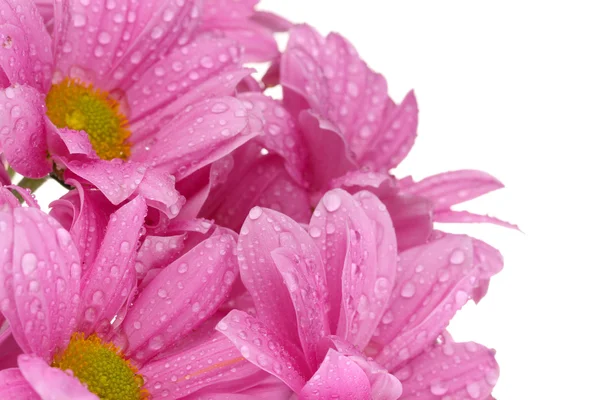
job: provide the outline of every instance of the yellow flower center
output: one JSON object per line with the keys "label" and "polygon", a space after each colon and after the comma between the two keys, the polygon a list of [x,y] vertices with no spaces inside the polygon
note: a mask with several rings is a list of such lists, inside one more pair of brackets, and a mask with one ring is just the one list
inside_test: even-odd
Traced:
{"label": "yellow flower center", "polygon": [[120,112],[119,102],[110,97],[109,93],[95,88],[90,84],[86,84],[76,79],[66,78],[61,82],[52,86],[46,98],[47,115],[57,128],[69,128],[75,130],[83,130],[87,133],[93,148],[100,158],[107,160],[118,158],[126,159],[130,154],[130,146],[127,140],[130,135],[127,118]]}
{"label": "yellow flower center", "polygon": [[56,354],[51,365],[65,371],[70,370],[80,381],[86,385],[89,391],[95,394],[102,400],[148,400],[148,392],[142,388],[144,381],[143,377],[137,374],[137,370],[114,344],[104,342],[94,334],[87,337],[82,333],[74,333],[68,345],[63,351]]}

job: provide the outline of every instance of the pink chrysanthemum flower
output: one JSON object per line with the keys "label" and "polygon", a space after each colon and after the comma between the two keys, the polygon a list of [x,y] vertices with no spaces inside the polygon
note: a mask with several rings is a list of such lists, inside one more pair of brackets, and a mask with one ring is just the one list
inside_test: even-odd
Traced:
{"label": "pink chrysanthemum flower", "polygon": [[373,192],[385,203],[394,222],[399,248],[404,249],[425,243],[433,231],[433,222],[491,222],[509,225],[492,217],[477,215],[464,211],[453,211],[451,207],[502,187],[502,183],[487,173],[471,170],[447,172],[416,182],[410,177],[398,179],[388,173],[409,154],[417,135],[418,109],[415,96],[411,90],[398,105],[389,97],[385,78],[370,69],[350,43],[340,35],[333,33],[324,38],[308,25],[298,25],[291,29],[288,44],[279,61],[274,64],[265,79],[270,85],[280,85],[283,90],[282,102],[258,92],[241,93],[237,95],[249,110],[260,110],[264,121],[264,128],[253,144],[268,150],[269,155],[260,155],[260,149],[239,149],[226,158],[212,165],[201,182],[204,188],[198,196],[190,196],[191,201],[184,207],[186,214],[213,218],[220,224],[238,230],[252,205],[260,205],[278,210],[300,222],[308,222],[311,209],[326,190],[337,187],[353,193],[365,189]]}
{"label": "pink chrysanthemum flower", "polygon": [[[0,398],[5,399],[142,399],[150,397],[172,399],[222,392],[275,393],[277,397],[285,396],[288,389],[245,360],[227,339],[212,330],[215,320],[192,332],[210,318],[227,296],[238,272],[235,254],[235,235],[223,230],[216,230],[207,238],[166,266],[134,297],[137,245],[147,208],[142,197],[137,197],[120,208],[109,217],[105,233],[95,232],[103,238],[90,265],[82,264],[81,244],[73,241],[71,235],[59,222],[39,210],[25,192],[21,193],[32,207],[21,208],[7,189],[1,188],[3,202],[0,206],[0,282],[0,308],[9,325],[12,336],[24,354],[17,356],[18,367],[0,370]],[[4,330],[0,336],[6,342]]]}
{"label": "pink chrysanthemum flower", "polygon": [[234,309],[216,327],[237,346],[246,359],[281,379],[302,399],[328,399],[334,396],[362,399],[406,399],[488,399],[499,372],[492,351],[474,343],[454,343],[444,330],[453,316],[501,266],[499,255],[483,243],[463,235],[437,234],[429,243],[398,253],[392,220],[383,203],[370,192],[362,191],[352,196],[343,190],[337,189],[326,193],[317,206],[306,230],[288,217],[269,209],[253,208],[241,229],[238,245],[241,278],[253,299],[256,316]]}
{"label": "pink chrysanthemum flower", "polygon": [[261,128],[260,119],[250,114],[240,101],[230,96],[238,83],[251,72],[241,67],[241,47],[233,39],[233,31],[243,36],[244,26],[252,25],[253,5],[247,2],[233,2],[237,10],[227,19],[224,11],[230,2],[207,2],[202,10],[195,1],[162,0],[113,2],[102,0],[55,2],[51,35],[47,30],[32,0],[1,0],[0,5],[0,85],[4,88],[0,92],[0,149],[13,169],[28,177],[39,178],[52,171],[62,179],[75,178],[99,188],[113,204],[118,204],[140,193],[150,204],[172,218],[179,212],[184,200],[175,189],[173,178],[180,180],[223,156],[252,138]]}

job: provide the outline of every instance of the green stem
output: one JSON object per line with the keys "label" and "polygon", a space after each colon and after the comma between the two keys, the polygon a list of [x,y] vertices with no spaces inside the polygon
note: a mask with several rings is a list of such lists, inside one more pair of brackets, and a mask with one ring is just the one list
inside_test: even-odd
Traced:
{"label": "green stem", "polygon": [[12,180],[15,175],[15,171],[10,167],[8,167],[7,170],[8,175],[11,180]]}

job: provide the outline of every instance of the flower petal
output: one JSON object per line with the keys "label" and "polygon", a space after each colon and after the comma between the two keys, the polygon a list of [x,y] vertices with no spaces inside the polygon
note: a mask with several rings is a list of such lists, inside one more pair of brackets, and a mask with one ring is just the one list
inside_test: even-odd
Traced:
{"label": "flower petal", "polygon": [[248,112],[241,101],[231,97],[221,97],[207,100],[201,103],[191,106],[160,131],[147,143],[142,143],[132,149],[132,160],[151,162],[158,169],[173,174],[179,180],[226,155],[257,135],[262,126],[260,120]]}
{"label": "flower petal", "polygon": [[69,180],[65,183],[75,187],[75,189],[66,193],[63,197],[50,203],[50,216],[59,221],[64,228],[68,229],[81,257],[82,269],[85,272],[92,263],[95,258],[102,239],[101,235],[105,230],[108,223],[110,212],[113,207],[100,192],[83,187],[77,180]]}
{"label": "flower petal", "polygon": [[301,137],[291,116],[282,106],[279,102],[261,93],[244,93],[237,96],[239,99],[243,100],[247,108],[260,111],[264,120],[264,128],[261,133],[255,140],[262,144],[266,149],[279,155],[284,159],[287,170],[290,174],[299,184],[303,184],[305,180],[304,176],[307,154]]}
{"label": "flower petal", "polygon": [[97,396],[88,391],[82,383],[76,378],[57,368],[50,367],[45,361],[40,358],[26,355],[21,355],[18,360],[20,370],[24,377],[43,400],[67,399],[76,400],[100,400]]}
{"label": "flower petal", "polygon": [[[298,185],[289,175],[279,157],[270,154],[265,156],[258,156],[255,160],[247,159],[248,163],[234,164],[234,170],[228,176],[221,188],[215,188],[200,213],[204,217],[213,219],[219,224],[235,230],[239,230],[251,208],[256,205],[270,208],[278,211],[290,217],[298,222],[307,222],[310,218],[310,203],[306,190]],[[236,154],[234,162],[239,160]]]}
{"label": "flower petal", "polygon": [[392,370],[405,363],[410,357],[418,354],[425,348],[435,341],[454,315],[471,297],[481,272],[474,263],[473,244],[469,237],[460,235],[447,235],[442,238],[421,246],[401,252],[398,259],[398,275],[391,300],[367,354],[376,355],[375,359],[387,369]]}
{"label": "flower petal", "polygon": [[217,332],[213,332],[207,337],[200,338],[180,351],[173,351],[166,357],[162,356],[155,360],[144,365],[140,370],[141,375],[149,377],[146,387],[152,396],[158,398],[164,392],[170,393],[172,397],[181,398],[195,393],[200,390],[207,391],[218,391],[225,388],[230,394],[253,386],[268,375],[245,359],[227,337]]}
{"label": "flower petal", "polygon": [[294,245],[306,242],[306,232],[294,221],[288,217],[273,210],[255,207],[250,210],[248,217],[241,228],[238,243],[238,257],[241,279],[255,302],[258,319],[281,339],[293,346],[300,346],[297,321],[293,302],[276,264],[271,255],[272,251],[281,247]]}
{"label": "flower petal", "polygon": [[63,15],[56,16],[55,22],[60,29],[55,29],[54,35],[58,48],[56,69],[64,76],[76,77],[88,81],[93,81],[95,86],[108,91],[117,88],[125,91],[135,79],[131,76],[145,71],[167,53],[179,40],[184,40],[199,20],[193,18],[192,13],[196,6],[193,2],[180,2],[176,0],[153,0],[141,2],[128,0],[117,7],[107,7],[104,0],[91,0],[83,3],[75,1],[69,2],[69,11]]}
{"label": "flower petal", "polygon": [[329,341],[331,347],[357,364],[361,368],[368,378],[370,382],[372,395],[374,399],[381,400],[397,400],[402,393],[402,384],[397,378],[370,358],[368,358],[354,346],[346,341],[336,336],[330,336],[324,340],[324,344]]}
{"label": "flower petal", "polygon": [[324,400],[334,398],[346,399],[367,400],[373,399],[369,380],[361,368],[349,358],[330,348],[326,355],[318,370],[302,389],[299,395],[299,400]]}
{"label": "flower petal", "polygon": [[150,235],[146,236],[137,254],[135,268],[138,275],[138,280],[142,279],[149,270],[166,266],[176,259],[182,252],[187,234],[178,234],[180,235],[158,236]]}
{"label": "flower petal", "polygon": [[[134,122],[153,112],[160,112],[161,108],[170,103],[202,82],[226,72],[230,69],[239,65],[239,48],[233,41],[223,38],[216,38],[208,36],[200,36],[184,46],[176,47],[144,73],[127,91],[126,96],[132,112],[129,118],[130,122]],[[139,140],[138,134],[134,131],[131,140],[135,142]]]}
{"label": "flower petal", "polygon": [[299,116],[299,121],[304,139],[308,147],[309,159],[309,174],[311,183],[315,189],[326,188],[331,180],[343,175],[351,170],[357,169],[357,165],[352,159],[347,145],[345,139],[338,130],[338,128],[329,121],[310,111],[302,111]]}
{"label": "flower petal", "polygon": [[437,400],[441,398],[458,399],[488,399],[499,376],[499,370],[498,365],[494,358],[494,351],[472,342],[462,343],[447,343],[435,345],[411,361],[409,365],[394,374],[403,382],[404,391],[402,399],[413,400]]}
{"label": "flower petal", "polygon": [[43,92],[49,88],[52,71],[53,55],[50,36],[34,2],[30,0],[5,0],[0,3],[0,41],[2,45],[2,51],[0,51],[0,67],[11,84],[25,84]]}
{"label": "flower petal", "polygon": [[138,197],[117,210],[111,217],[107,227],[105,235],[94,262],[84,275],[82,283],[83,318],[78,325],[78,330],[86,334],[97,333],[106,333],[111,328],[111,321],[125,303],[136,282],[136,275],[134,266],[137,247],[147,209],[143,198]]}
{"label": "flower petal", "polygon": [[238,349],[244,358],[262,369],[279,378],[298,394],[305,384],[308,370],[303,357],[298,348],[289,342],[280,342],[277,334],[271,330],[257,319],[242,311],[233,310],[217,324],[216,329],[227,337]]}
{"label": "flower petal", "polygon": [[217,232],[195,247],[161,271],[138,296],[122,324],[122,329],[128,339],[129,343],[125,350],[127,355],[139,361],[147,360],[182,337],[212,315],[227,297],[237,274],[237,265],[234,253],[235,239],[231,234]]}
{"label": "flower petal", "polygon": [[271,255],[287,287],[294,305],[298,326],[298,331],[303,350],[309,367],[314,370],[318,367],[320,361],[319,344],[322,337],[330,333],[327,314],[327,284],[324,270],[318,249],[308,237],[299,243],[287,244],[283,247],[272,251]]}
{"label": "flower petal", "polygon": [[35,400],[40,399],[39,395],[37,394],[18,368],[11,368],[0,371],[0,397],[4,400]]}
{"label": "flower petal", "polygon": [[47,149],[46,130],[44,121],[45,105],[42,96],[38,90],[26,85],[15,85],[0,90],[0,101],[3,105],[0,109],[0,146],[9,164],[16,172],[31,178],[39,178],[48,174],[51,170],[51,164],[47,157]]}
{"label": "flower petal", "polygon": [[420,181],[405,190],[406,193],[421,196],[429,199],[433,203],[435,211],[441,211],[449,208],[452,206],[478,197],[489,192],[499,189],[503,187],[502,183],[490,175],[484,172],[472,170],[459,170],[431,176]]}
{"label": "flower petal", "polygon": [[309,230],[321,252],[326,268],[329,300],[331,305],[329,320],[333,332],[362,349],[367,344],[381,317],[394,284],[395,270],[396,243],[392,224],[383,204],[373,195],[367,192],[360,192],[353,197],[341,189],[335,189],[326,193],[317,206],[311,220]]}
{"label": "flower petal", "polygon": [[[362,191],[353,196],[358,202],[366,217],[363,221],[357,218],[357,224],[353,226],[355,232],[350,231],[350,239],[348,243],[351,254],[347,255],[342,275],[342,312],[340,321],[345,321],[346,328],[338,324],[338,334],[361,349],[367,345],[385,310],[393,289],[396,277],[396,257],[397,253],[396,242],[393,224],[385,207],[376,196],[367,191]],[[348,210],[350,214],[355,210]]]}
{"label": "flower petal", "polygon": [[451,223],[491,223],[511,229],[521,230],[517,225],[516,225],[488,215],[482,215],[476,214],[466,211],[443,210],[434,213],[434,218],[436,222]]}
{"label": "flower petal", "polygon": [[373,170],[380,171],[386,171],[397,166],[408,154],[414,144],[417,135],[418,115],[418,108],[414,92],[411,90],[399,105],[394,104],[391,100],[382,118],[381,126],[378,129],[377,133],[370,142],[365,146],[369,149],[362,156],[361,161]]}
{"label": "flower petal", "polygon": [[35,354],[45,359],[49,359],[57,348],[66,345],[73,331],[78,313],[81,269],[79,255],[69,233],[56,221],[39,210],[31,207],[0,211],[0,265],[6,266],[0,271],[0,281],[5,282],[0,288],[0,306],[4,315],[9,322],[15,339],[24,352]]}

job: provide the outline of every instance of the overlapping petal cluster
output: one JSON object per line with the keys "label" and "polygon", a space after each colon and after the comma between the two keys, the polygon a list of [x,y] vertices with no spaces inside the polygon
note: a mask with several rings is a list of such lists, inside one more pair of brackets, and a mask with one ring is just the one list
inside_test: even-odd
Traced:
{"label": "overlapping petal cluster", "polygon": [[[389,173],[407,156],[417,137],[418,107],[413,90],[398,104],[389,97],[385,78],[370,69],[347,39],[335,33],[324,37],[307,24],[295,25],[272,13],[256,10],[258,0],[0,0],[0,383],[1,399],[409,399],[489,399],[500,372],[493,351],[474,342],[456,343],[446,329],[454,314],[471,299],[478,303],[503,265],[501,253],[484,242],[464,235],[443,233],[434,222],[488,222],[514,227],[496,218],[453,210],[453,206],[502,187],[500,182],[484,172],[468,170],[446,172],[418,181]],[[53,178],[70,190],[50,204],[49,212],[41,210],[31,192],[12,183],[16,172],[28,183]],[[265,76],[258,78],[247,62],[269,63]],[[274,38],[278,31],[289,38],[281,52]],[[282,88],[280,100],[265,94],[272,87]]]}

